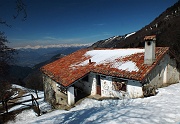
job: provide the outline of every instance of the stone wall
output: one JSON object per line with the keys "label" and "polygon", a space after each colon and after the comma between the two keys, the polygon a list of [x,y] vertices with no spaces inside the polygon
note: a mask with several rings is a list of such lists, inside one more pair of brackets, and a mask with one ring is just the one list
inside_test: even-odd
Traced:
{"label": "stone wall", "polygon": [[66,89],[64,89],[60,86],[62,85],[60,85],[47,76],[45,75],[43,75],[44,91],[45,101],[49,102],[53,107],[58,108],[66,108],[68,101],[67,96]]}

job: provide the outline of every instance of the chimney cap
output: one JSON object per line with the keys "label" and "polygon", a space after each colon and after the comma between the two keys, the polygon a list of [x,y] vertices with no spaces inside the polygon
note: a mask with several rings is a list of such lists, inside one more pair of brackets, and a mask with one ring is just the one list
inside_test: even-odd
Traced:
{"label": "chimney cap", "polygon": [[151,41],[151,40],[155,41],[156,39],[156,35],[152,35],[150,36],[145,36],[144,39],[146,41]]}

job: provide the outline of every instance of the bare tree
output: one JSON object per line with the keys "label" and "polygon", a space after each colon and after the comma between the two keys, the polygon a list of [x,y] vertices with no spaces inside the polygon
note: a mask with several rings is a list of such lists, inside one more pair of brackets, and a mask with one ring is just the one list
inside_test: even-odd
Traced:
{"label": "bare tree", "polygon": [[15,53],[15,49],[11,48],[6,45],[7,42],[8,44],[8,41],[6,37],[5,37],[3,32],[0,32],[0,73],[1,77],[0,75],[1,79],[3,75],[3,78],[7,73],[8,72],[8,68],[9,64],[13,59],[13,54]]}
{"label": "bare tree", "polygon": [[[15,49],[11,48],[7,46],[8,41],[6,36],[5,35],[3,31],[0,31],[0,100],[3,100],[5,95],[10,96],[11,93],[8,93],[9,90],[11,86],[9,82],[7,81],[6,76],[7,75],[9,70],[9,66],[10,62],[14,61],[13,60],[13,56],[16,52]],[[23,13],[23,19],[21,20],[26,20],[27,16],[26,10],[26,6],[22,0],[15,0],[16,4],[15,10],[16,8],[16,14],[13,16],[15,20],[19,15],[21,13]],[[3,25],[8,26],[6,27],[11,27],[11,25],[9,24],[4,20],[0,17],[0,24]]]}
{"label": "bare tree", "polygon": [[[6,45],[8,42],[7,37],[5,36],[3,31],[0,31],[0,80],[3,76],[4,78],[5,73],[6,75],[8,71],[9,61],[10,63],[13,59],[13,54],[15,53],[15,49],[11,48]],[[23,15],[22,21],[23,19],[23,21],[26,20],[27,16],[26,10],[26,6],[23,1],[24,0],[15,0],[16,4],[15,11],[16,9],[14,16],[13,16],[15,20],[20,14],[21,12]],[[0,24],[10,27],[12,26],[9,24],[4,20],[0,17]]]}
{"label": "bare tree", "polygon": [[13,93],[14,92],[9,90],[11,87],[10,83],[7,81],[6,76],[8,74],[9,68],[9,64],[13,59],[13,55],[15,52],[15,50],[14,49],[7,46],[6,44],[8,41],[4,35],[4,33],[0,32],[0,102],[1,100],[3,104],[4,103],[3,101],[7,100]]}

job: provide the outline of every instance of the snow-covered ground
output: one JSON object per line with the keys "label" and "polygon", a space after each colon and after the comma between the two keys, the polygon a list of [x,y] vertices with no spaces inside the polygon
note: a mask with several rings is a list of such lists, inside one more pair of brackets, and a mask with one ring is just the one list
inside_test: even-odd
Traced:
{"label": "snow-covered ground", "polygon": [[[51,107],[48,103],[44,102],[44,92],[40,91],[38,91],[38,95],[39,99],[37,100],[39,104],[40,109],[43,110],[40,112],[44,112],[51,111]],[[24,96],[26,96],[21,98],[17,101],[20,102],[25,101],[31,99],[31,96],[28,94],[32,94],[36,99],[37,97],[37,96],[35,92],[33,91],[35,90],[31,90],[18,85],[13,84],[12,87],[14,88],[18,88],[24,90],[26,92],[28,92],[23,95]],[[9,109],[8,108],[8,112],[9,112],[19,109],[28,107],[25,105],[32,105],[32,104],[31,100],[30,102],[26,102],[22,104],[24,105],[17,105]],[[34,110],[29,110],[33,112],[29,114],[34,116],[31,117],[35,116],[35,118],[37,114],[32,111]],[[18,95],[18,94],[17,92],[15,96],[12,97],[14,97]],[[26,112],[27,111],[23,111],[22,113]],[[26,119],[26,116],[25,117]]]}
{"label": "snow-covered ground", "polygon": [[[20,124],[72,124],[85,124],[92,123],[97,124],[95,123],[112,124],[167,124],[171,123],[176,124],[180,124],[180,83],[174,84],[168,87],[158,89],[158,95],[146,98],[131,99],[123,100],[107,100],[99,101],[91,99],[87,99],[83,100],[80,104],[73,108],[69,111],[61,110],[56,110],[38,117],[35,114],[33,110],[26,110],[16,116],[15,121],[8,122],[9,124],[13,123]],[[38,101],[40,102],[41,109],[48,109],[47,104],[42,101]]]}

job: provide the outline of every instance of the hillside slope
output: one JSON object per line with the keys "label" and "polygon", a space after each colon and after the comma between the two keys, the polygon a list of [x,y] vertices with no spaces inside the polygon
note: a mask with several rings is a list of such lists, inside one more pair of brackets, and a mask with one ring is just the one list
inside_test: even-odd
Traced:
{"label": "hillside slope", "polygon": [[179,1],[173,5],[174,6],[168,8],[148,25],[147,25],[135,33],[128,37],[125,36],[127,35],[122,36],[118,36],[112,39],[113,38],[111,38],[104,40],[99,41],[92,45],[91,48],[103,48],[101,47],[108,48],[120,48],[139,47],[143,47],[144,45],[143,38],[147,35],[152,35],[156,34],[157,38],[156,46],[168,46],[177,56],[179,60],[180,58],[180,22],[180,1]]}

